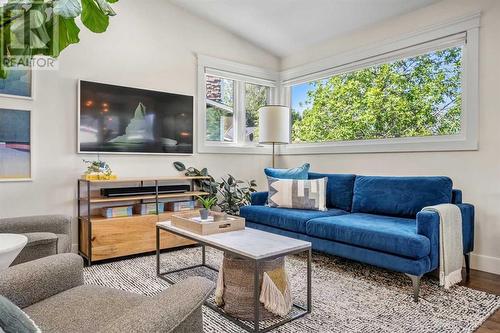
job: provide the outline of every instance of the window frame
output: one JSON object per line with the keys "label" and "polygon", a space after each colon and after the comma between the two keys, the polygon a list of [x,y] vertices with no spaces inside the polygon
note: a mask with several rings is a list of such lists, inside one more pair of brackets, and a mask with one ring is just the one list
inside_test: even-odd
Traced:
{"label": "window frame", "polygon": [[[265,86],[270,88],[270,104],[275,103],[279,98],[279,73],[261,68],[202,55],[198,55],[198,85],[197,122],[196,130],[197,136],[197,149],[198,153],[223,153],[260,154],[270,154],[272,149],[268,146],[264,146],[254,142],[250,142],[246,140],[245,84],[248,83]],[[205,78],[208,75],[234,80],[234,118],[233,122],[234,126],[234,142],[206,141],[206,83]]]}
{"label": "window frame", "polygon": [[291,107],[291,87],[295,85],[325,78],[382,63],[413,56],[439,49],[456,46],[461,33],[466,40],[463,45],[462,68],[462,100],[461,133],[452,135],[361,140],[321,142],[313,143],[295,143],[279,146],[279,153],[283,155],[304,154],[361,153],[390,152],[446,151],[465,150],[478,150],[478,130],[479,100],[478,87],[479,35],[480,13],[475,13],[466,17],[459,18],[447,23],[429,27],[419,32],[403,36],[372,47],[363,48],[287,70],[281,73],[280,85],[283,91],[281,102]]}

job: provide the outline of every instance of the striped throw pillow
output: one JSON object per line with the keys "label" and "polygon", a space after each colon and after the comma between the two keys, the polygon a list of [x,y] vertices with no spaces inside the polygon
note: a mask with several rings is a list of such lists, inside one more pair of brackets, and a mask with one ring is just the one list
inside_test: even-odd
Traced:
{"label": "striped throw pillow", "polygon": [[290,208],[310,210],[315,210],[326,211],[326,190],[327,178],[323,178],[307,180],[291,179],[279,179],[271,177],[268,177],[269,192],[268,197],[268,206],[271,207]]}

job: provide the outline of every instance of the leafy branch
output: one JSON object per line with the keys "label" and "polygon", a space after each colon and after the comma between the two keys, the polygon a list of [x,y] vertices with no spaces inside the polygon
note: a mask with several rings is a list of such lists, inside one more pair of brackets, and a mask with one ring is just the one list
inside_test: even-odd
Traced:
{"label": "leafy branch", "polygon": [[65,48],[80,41],[79,37],[80,29],[76,23],[76,19],[80,17],[82,24],[91,31],[98,33],[105,32],[109,25],[109,17],[116,15],[111,5],[119,0],[10,0],[0,7],[1,48],[0,53],[0,78],[6,78],[8,74],[6,67],[12,67],[29,64],[31,59],[37,55],[57,58]]}

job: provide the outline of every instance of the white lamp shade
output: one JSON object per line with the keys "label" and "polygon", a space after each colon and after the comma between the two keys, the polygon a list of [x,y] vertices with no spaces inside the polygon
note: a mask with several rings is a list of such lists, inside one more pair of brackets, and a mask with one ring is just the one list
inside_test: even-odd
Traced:
{"label": "white lamp shade", "polygon": [[288,107],[275,105],[261,107],[259,110],[259,143],[264,144],[269,144],[273,143],[278,144],[286,144],[290,143],[290,110]]}

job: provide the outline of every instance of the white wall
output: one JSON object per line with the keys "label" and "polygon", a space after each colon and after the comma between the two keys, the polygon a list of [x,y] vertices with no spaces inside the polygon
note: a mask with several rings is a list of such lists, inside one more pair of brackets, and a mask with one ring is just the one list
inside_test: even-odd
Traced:
{"label": "white wall", "polygon": [[[71,46],[63,52],[59,60],[59,71],[35,72],[35,99],[33,103],[0,99],[0,107],[21,107],[32,106],[33,128],[33,172],[34,180],[30,182],[0,183],[0,217],[5,217],[57,213],[76,215],[76,180],[85,168],[81,158],[92,159],[97,156],[76,154],[77,94],[77,79],[83,79],[192,95],[196,95],[196,64],[195,52],[272,69],[279,70],[279,60],[251,44],[242,40],[175,7],[162,0],[122,0],[114,6],[118,15],[112,18],[109,30],[103,34],[94,34],[82,28],[80,44]],[[179,156],[102,156],[119,176],[156,176],[177,174],[171,163],[177,160],[199,167],[208,167],[214,176],[221,176],[229,172],[242,179],[256,178],[261,185],[264,181],[262,172],[256,173],[270,163],[270,156],[216,155],[195,155],[191,157]]]}
{"label": "white wall", "polygon": [[476,223],[475,250],[472,259],[472,267],[500,274],[500,139],[498,127],[500,123],[499,98],[500,74],[500,45],[499,41],[500,23],[500,1],[492,0],[446,0],[406,15],[402,16],[337,39],[331,40],[283,59],[282,64],[284,70],[336,54],[376,43],[426,26],[465,15],[479,9],[482,10],[480,34],[480,127],[479,150],[467,152],[382,153],[374,154],[345,154],[294,156],[281,156],[278,161],[281,167],[292,167],[305,162],[310,162],[314,171],[376,175],[447,175],[453,179],[455,187],[463,190],[464,201],[472,203],[476,206]]}

